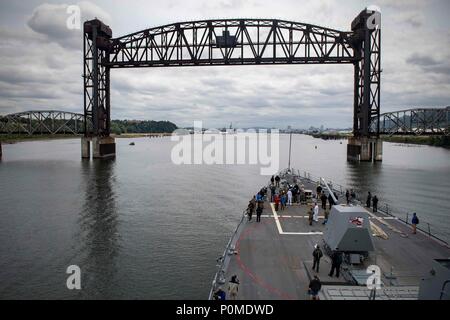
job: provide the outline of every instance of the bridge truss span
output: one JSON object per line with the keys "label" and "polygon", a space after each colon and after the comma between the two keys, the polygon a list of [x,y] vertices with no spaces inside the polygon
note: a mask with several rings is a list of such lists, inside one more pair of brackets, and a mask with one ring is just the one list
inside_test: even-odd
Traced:
{"label": "bridge truss span", "polygon": [[110,60],[106,65],[113,67],[141,67],[215,65],[295,64],[316,63],[353,63],[358,60],[354,56],[352,50],[351,33],[305,24],[280,20],[248,19],[228,19],[224,20],[208,20],[178,23],[145,30],[112,40]]}
{"label": "bridge truss span", "polygon": [[0,133],[7,134],[23,134],[27,135],[46,134],[54,135],[59,134],[73,134],[75,135],[84,133],[84,115],[77,113],[53,110],[43,111],[28,111],[0,116]]}
{"label": "bridge truss span", "polygon": [[[380,134],[389,135],[450,135],[450,107],[444,108],[417,108],[384,113],[380,115]],[[377,121],[374,118],[372,126],[376,126]]]}

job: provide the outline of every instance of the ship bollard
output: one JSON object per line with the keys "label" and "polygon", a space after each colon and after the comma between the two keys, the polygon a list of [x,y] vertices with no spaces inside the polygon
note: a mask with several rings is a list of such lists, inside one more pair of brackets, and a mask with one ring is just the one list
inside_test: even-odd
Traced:
{"label": "ship bollard", "polygon": [[222,285],[226,283],[225,273],[224,270],[221,270],[220,273],[219,278],[217,282],[218,284]]}

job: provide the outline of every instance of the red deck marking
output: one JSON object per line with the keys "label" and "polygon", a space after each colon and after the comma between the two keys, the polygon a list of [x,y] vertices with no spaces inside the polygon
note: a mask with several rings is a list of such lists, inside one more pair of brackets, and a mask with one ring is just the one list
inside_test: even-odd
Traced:
{"label": "red deck marking", "polygon": [[[239,253],[236,258],[238,266],[242,269],[244,273],[250,277],[254,283],[262,287],[271,293],[277,295],[283,299],[288,300],[295,300],[295,297],[283,292],[269,284],[259,277],[252,272],[245,264],[240,258]],[[259,226],[266,224],[268,220],[264,222],[257,223],[253,226],[248,228],[243,232],[241,234],[239,238],[236,243],[236,250],[240,253],[240,241],[247,235],[252,232]]]}

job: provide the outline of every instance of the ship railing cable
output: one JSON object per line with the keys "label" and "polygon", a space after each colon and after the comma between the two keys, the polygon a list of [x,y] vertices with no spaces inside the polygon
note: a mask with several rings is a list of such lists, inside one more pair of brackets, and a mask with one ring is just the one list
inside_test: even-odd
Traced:
{"label": "ship railing cable", "polygon": [[209,300],[213,300],[213,295],[217,288],[225,283],[226,279],[224,278],[225,274],[225,267],[226,259],[228,255],[232,248],[231,248],[239,229],[243,222],[244,222],[247,210],[244,210],[241,219],[230,238],[228,242],[222,255],[216,260],[219,264],[218,269],[214,277],[213,281],[209,295]]}
{"label": "ship railing cable", "polygon": [[[345,196],[345,190],[350,189],[343,185],[335,182],[328,178],[316,176],[305,171],[295,170],[292,169],[297,178],[309,180],[310,183],[320,183],[325,186],[332,195],[337,194],[341,197]],[[410,226],[413,213],[405,209],[401,209],[384,202],[379,202],[378,207],[378,212],[394,218]],[[418,230],[440,242],[448,246],[449,244],[446,240],[442,239],[439,235],[433,232],[433,225],[427,221],[423,220],[420,225],[416,225]],[[350,202],[355,205],[363,205],[366,203],[357,197]],[[336,199],[332,199],[337,203]]]}

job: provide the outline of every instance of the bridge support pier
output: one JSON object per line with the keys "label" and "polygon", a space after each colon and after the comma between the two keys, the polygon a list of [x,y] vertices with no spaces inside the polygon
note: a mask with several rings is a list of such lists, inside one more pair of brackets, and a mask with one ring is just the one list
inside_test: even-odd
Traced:
{"label": "bridge support pier", "polygon": [[378,138],[356,137],[351,137],[348,139],[347,152],[347,161],[366,161],[371,162],[382,161],[382,140]]}
{"label": "bridge support pier", "polygon": [[92,153],[93,159],[98,159],[115,158],[115,139],[109,136],[107,137],[81,137],[81,155],[83,159],[90,159],[91,151],[91,141],[92,143]]}
{"label": "bridge support pier", "polygon": [[90,159],[90,147],[91,139],[86,137],[82,137],[81,140],[81,157],[84,159]]}
{"label": "bridge support pier", "polygon": [[114,158],[116,153],[116,148],[115,139],[112,137],[108,136],[106,137],[94,137],[92,138],[93,150],[93,158],[96,159]]}

